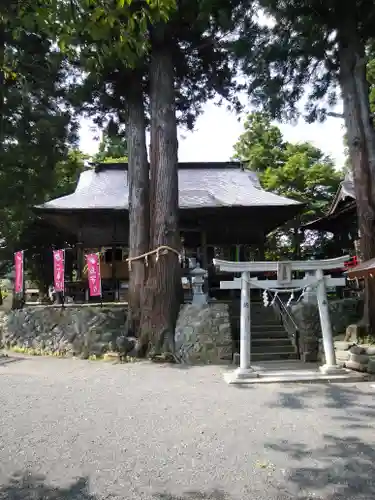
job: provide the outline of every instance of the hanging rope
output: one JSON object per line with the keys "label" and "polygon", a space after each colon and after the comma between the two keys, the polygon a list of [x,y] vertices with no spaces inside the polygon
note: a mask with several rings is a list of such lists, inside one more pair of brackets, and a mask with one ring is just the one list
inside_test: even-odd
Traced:
{"label": "hanging rope", "polygon": [[158,262],[160,255],[165,255],[169,252],[173,252],[174,253],[178,256],[180,262],[181,260],[181,256],[180,252],[175,249],[171,247],[166,245],[162,245],[155,249],[135,257],[130,257],[125,260],[128,262],[129,271],[131,270],[132,262],[137,260],[144,259],[145,261],[145,265],[148,266],[148,257],[154,255],[156,255],[156,262]]}
{"label": "hanging rope", "polygon": [[314,288],[322,281],[324,281],[324,277],[312,283],[309,283],[301,287],[291,288],[276,288],[268,287],[268,286],[264,284],[267,281],[260,282],[256,280],[245,280],[245,282],[254,287],[274,293],[289,293],[293,294],[302,291],[302,292],[306,290],[306,288]]}
{"label": "hanging rope", "polygon": [[[281,293],[289,293],[290,297],[285,305],[286,308],[290,307],[291,304],[294,298],[294,294],[298,292],[302,292],[300,296],[297,301],[297,303],[301,300],[306,293],[307,289],[312,289],[317,287],[320,282],[324,281],[325,277],[307,284],[302,287],[288,288],[273,288],[265,284],[267,280],[260,282],[257,280],[249,280],[245,279],[246,283],[259,289],[263,290],[263,298],[265,306],[266,307],[274,305],[275,302],[278,298],[281,303],[282,301],[279,295]],[[266,292],[274,295],[269,301],[265,296]]]}

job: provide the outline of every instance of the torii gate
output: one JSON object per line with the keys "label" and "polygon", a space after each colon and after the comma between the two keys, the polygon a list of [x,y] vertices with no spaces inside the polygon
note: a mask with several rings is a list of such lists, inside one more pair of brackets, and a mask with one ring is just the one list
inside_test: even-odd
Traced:
{"label": "torii gate", "polygon": [[[280,261],[236,262],[217,259],[213,260],[214,265],[222,271],[237,273],[242,273],[240,279],[236,279],[231,282],[220,282],[220,288],[227,289],[241,289],[240,343],[240,367],[235,371],[233,381],[258,377],[258,373],[251,365],[251,334],[250,311],[250,288],[276,289],[281,291],[291,289],[302,289],[316,286],[316,290],[322,333],[326,364],[320,367],[320,371],[325,374],[339,374],[342,369],[337,366],[326,290],[326,286],[345,286],[345,278],[333,278],[324,275],[323,271],[335,270],[343,267],[348,255],[334,259],[297,261]],[[259,280],[255,278],[251,279],[251,272],[277,272],[277,280]],[[304,279],[293,280],[292,271],[303,271],[308,273]]]}

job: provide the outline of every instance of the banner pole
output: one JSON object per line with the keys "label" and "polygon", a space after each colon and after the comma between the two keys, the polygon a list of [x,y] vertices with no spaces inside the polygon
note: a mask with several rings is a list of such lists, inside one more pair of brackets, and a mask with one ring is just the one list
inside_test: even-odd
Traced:
{"label": "banner pole", "polygon": [[21,309],[24,307],[26,299],[26,295],[25,290],[26,286],[25,273],[25,254],[23,249],[22,251],[22,284],[21,303]]}
{"label": "banner pole", "polygon": [[65,307],[65,249],[62,250],[63,262],[63,272],[62,289],[62,309],[66,308]]}
{"label": "banner pole", "polygon": [[101,264],[100,255],[101,255],[99,251],[98,256],[98,265],[100,277],[100,306],[102,309],[103,305],[102,287],[101,271],[100,262]]}

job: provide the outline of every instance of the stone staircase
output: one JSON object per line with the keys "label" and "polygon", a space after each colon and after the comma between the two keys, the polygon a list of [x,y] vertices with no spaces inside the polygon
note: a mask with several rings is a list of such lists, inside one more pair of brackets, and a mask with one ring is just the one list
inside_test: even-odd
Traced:
{"label": "stone staircase", "polygon": [[[253,362],[298,359],[297,353],[295,348],[285,329],[281,319],[271,307],[264,308],[263,303],[253,301],[251,305],[251,361]],[[240,312],[240,302],[236,301],[231,304],[230,310],[232,327],[232,334],[234,341],[234,352],[239,352]]]}

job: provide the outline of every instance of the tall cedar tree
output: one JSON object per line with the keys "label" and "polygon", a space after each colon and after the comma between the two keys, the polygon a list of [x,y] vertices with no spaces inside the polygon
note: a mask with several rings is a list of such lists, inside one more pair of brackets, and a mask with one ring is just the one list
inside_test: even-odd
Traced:
{"label": "tall cedar tree", "polygon": [[[212,2],[179,2],[176,11],[171,12],[168,23],[150,24],[147,31],[148,50],[130,66],[126,59],[117,58],[115,51],[106,51],[101,60],[101,65],[90,68],[90,62],[98,47],[98,43],[86,35],[83,54],[88,75],[82,86],[77,89],[75,96],[81,109],[93,115],[100,121],[105,113],[112,112],[119,125],[126,123],[128,136],[129,170],[129,217],[130,221],[129,244],[130,258],[162,245],[169,245],[179,251],[178,210],[177,147],[177,123],[183,123],[191,129],[204,101],[218,93],[238,107],[233,83],[235,70],[225,37],[238,24],[245,11],[238,8],[238,2],[225,0],[219,6]],[[156,262],[154,257],[146,269],[144,260],[133,262],[130,277],[129,313],[131,330],[142,331],[140,338],[140,351],[147,352],[150,346],[154,352],[174,349],[173,335],[179,307],[181,283],[177,256],[171,253]],[[148,123],[151,129],[151,143],[150,174],[147,160],[145,137],[145,128]],[[147,295],[142,293],[147,271]],[[143,310],[142,326],[140,329],[141,309]]]}
{"label": "tall cedar tree", "polygon": [[[252,33],[248,41],[246,25],[235,48],[244,72],[248,77],[248,90],[253,102],[278,118],[293,118],[297,115],[296,107],[306,90],[306,85],[310,85],[306,108],[308,121],[323,119],[326,113],[323,103],[334,104],[340,92],[343,100],[349,152],[354,174],[362,252],[365,260],[375,257],[375,132],[369,104],[369,87],[366,77],[367,49],[373,35],[375,12],[374,2],[370,0],[358,0],[344,3],[338,0],[259,0],[259,4],[274,21],[274,26],[259,28],[258,41],[254,46]],[[375,302],[375,281],[371,280],[366,284],[365,321],[371,334],[375,335],[375,308],[369,306]]]}

